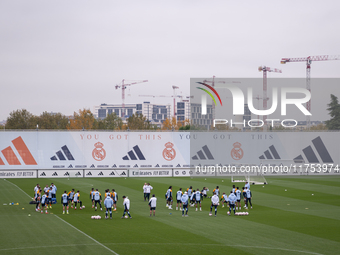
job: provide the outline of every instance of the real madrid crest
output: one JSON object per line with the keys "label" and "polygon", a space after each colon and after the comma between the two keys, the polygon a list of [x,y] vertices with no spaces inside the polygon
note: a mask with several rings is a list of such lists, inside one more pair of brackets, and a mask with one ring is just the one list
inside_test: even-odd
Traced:
{"label": "real madrid crest", "polygon": [[243,149],[242,151],[241,144],[238,142],[237,142],[233,144],[234,148],[231,151],[231,156],[234,160],[238,160],[242,159],[242,158],[244,154]]}
{"label": "real madrid crest", "polygon": [[173,147],[174,145],[173,143],[169,142],[165,144],[165,148],[162,153],[164,159],[169,161],[173,160],[176,156],[176,152]]}
{"label": "real madrid crest", "polygon": [[102,161],[106,156],[106,152],[103,148],[104,145],[102,143],[98,142],[95,145],[94,143],[95,148],[92,152],[92,155],[94,159],[98,161]]}

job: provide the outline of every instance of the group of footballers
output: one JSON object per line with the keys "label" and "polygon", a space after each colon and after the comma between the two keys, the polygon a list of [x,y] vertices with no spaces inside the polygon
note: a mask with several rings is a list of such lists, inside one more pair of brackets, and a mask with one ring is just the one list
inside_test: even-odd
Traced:
{"label": "group of footballers", "polygon": [[41,211],[42,214],[43,212],[44,208],[47,215],[47,207],[52,208],[52,203],[53,199],[57,199],[56,198],[57,187],[53,184],[55,183],[51,183],[51,186],[47,185],[42,189],[38,183],[34,188],[34,199],[36,202],[36,210],[37,212]]}
{"label": "group of footballers", "polygon": [[[56,195],[57,189],[56,184],[55,186],[52,182],[50,186],[46,185],[46,187],[42,190],[39,184],[37,184],[34,188],[34,199],[36,202],[36,211],[39,212],[43,213],[45,209],[45,213],[48,214],[47,208],[48,209],[52,209],[52,204],[57,202],[56,199]],[[66,208],[66,213],[69,214],[69,205],[71,202],[71,208],[73,208],[73,203],[75,207],[76,210],[78,202],[80,205],[80,209],[84,208],[82,207],[82,201],[80,201],[80,194],[79,189],[76,193],[74,189],[73,188],[70,192],[64,191],[64,192],[61,196],[61,202],[63,205],[63,214],[65,214],[65,210]]]}
{"label": "group of footballers", "polygon": [[[225,203],[229,208],[228,215],[230,215],[233,209],[234,215],[236,210],[241,210],[241,199],[244,198],[244,206],[247,210],[249,204],[251,209],[252,207],[250,185],[247,181],[241,191],[239,188],[234,185],[228,196],[224,191],[220,197],[221,192],[218,185],[213,191],[213,195],[208,197],[207,193],[209,190],[206,186],[201,190],[197,188],[195,191],[191,185],[184,193],[181,187],[176,194],[176,209],[182,211],[182,217],[188,216],[188,206],[196,207],[196,211],[203,209],[201,203],[205,198],[211,198],[211,203],[209,215],[212,216],[212,211],[214,208],[215,216],[217,215],[217,208],[221,203],[223,208],[225,207]],[[36,211],[43,213],[44,209],[46,214],[48,213],[47,209],[52,207],[53,199],[56,199],[56,194],[57,188],[52,182],[51,185],[46,185],[42,195],[42,190],[38,183],[34,190],[34,196],[36,203]],[[68,192],[65,190],[61,197],[61,202],[63,206],[63,214],[65,214],[65,208],[68,215],[69,213],[69,205],[76,210],[78,204],[80,205],[79,210],[85,208],[81,202],[79,189],[76,193],[74,189]],[[112,212],[117,210],[116,204],[118,200],[118,195],[115,189],[110,190],[106,188],[104,203],[106,219],[108,219],[110,213],[110,219],[112,219]],[[145,183],[143,187],[144,195],[144,201],[149,201],[150,212],[150,216],[155,216],[156,204],[157,199],[154,194],[150,197],[150,193],[153,188],[149,183]],[[102,196],[98,189],[91,188],[90,197],[93,209],[97,210],[97,205],[99,205],[101,211],[103,210],[102,205]],[[132,218],[129,210],[130,208],[130,201],[127,196],[123,196],[123,202],[124,210],[122,218],[127,217]],[[172,186],[169,187],[165,195],[166,201],[166,207],[171,210],[173,202]]]}
{"label": "group of footballers", "polygon": [[[105,208],[105,219],[108,219],[110,214],[110,219],[112,219],[112,211],[116,211],[117,209],[116,204],[118,200],[118,196],[117,192],[113,188],[110,193],[110,189],[106,189],[105,192],[104,206]],[[97,204],[99,204],[100,209],[102,212],[102,203],[101,205],[102,200],[102,196],[98,189],[94,190],[94,188],[93,187],[90,193],[90,198],[92,202],[92,208],[95,208],[95,212],[97,209]],[[123,203],[124,209],[123,216],[120,218],[124,218],[126,213],[127,213],[128,217],[132,218],[129,210],[130,208],[130,201],[127,196],[123,196]]]}
{"label": "group of footballers", "polygon": [[[47,208],[53,209],[52,208],[53,199],[56,204],[56,194],[57,188],[52,182],[50,186],[46,185],[43,191],[38,183],[34,188],[34,198],[36,202],[36,211],[43,213],[45,209],[45,214],[48,214]],[[76,210],[79,203],[79,209],[81,210],[85,207],[80,199],[80,191],[75,192],[75,189],[68,192],[65,190],[61,197],[61,202],[63,206],[63,214],[69,214],[69,205]],[[118,195],[115,189],[110,190],[106,188],[105,195],[104,206],[106,210],[106,219],[108,219],[108,215],[109,213],[112,220],[112,210],[115,211],[117,210],[116,204],[118,200]],[[102,205],[102,196],[100,192],[96,189],[92,188],[90,192],[90,197],[92,204],[92,208],[95,208],[95,212],[97,209],[97,205],[99,205],[101,211],[103,210]],[[123,200],[124,212],[122,218],[124,218],[126,212],[130,218],[132,218],[129,211],[130,205],[130,201],[127,196],[123,196],[124,202]]]}
{"label": "group of footballers", "polygon": [[[244,198],[244,205],[245,209],[248,209],[248,203],[252,209],[252,204],[251,199],[252,195],[250,189],[250,185],[247,181],[244,187],[242,187],[242,192],[235,184],[230,192],[229,197],[224,191],[220,198],[220,190],[218,185],[213,191],[213,196],[209,197],[207,195],[208,188],[204,186],[201,192],[198,188],[194,190],[191,185],[184,193],[181,187],[176,194],[176,210],[182,211],[182,217],[188,216],[188,206],[195,207],[196,205],[196,211],[198,211],[198,206],[200,211],[202,211],[201,202],[205,198],[211,198],[211,203],[209,215],[211,216],[214,207],[215,215],[216,217],[217,213],[217,208],[221,201],[223,209],[225,203],[229,208],[228,215],[231,215],[231,211],[232,209],[235,215],[235,210],[241,210],[241,199]],[[166,201],[166,207],[171,210],[173,202],[172,187],[170,185],[165,195]]]}

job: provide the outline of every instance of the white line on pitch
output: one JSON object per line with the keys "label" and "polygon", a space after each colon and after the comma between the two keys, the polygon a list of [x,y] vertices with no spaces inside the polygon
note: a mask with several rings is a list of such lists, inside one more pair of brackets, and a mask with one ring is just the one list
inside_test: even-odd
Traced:
{"label": "white line on pitch", "polygon": [[[294,252],[309,254],[318,255],[324,255],[319,253],[314,252],[299,250],[290,249],[274,247],[258,246],[237,245],[221,244],[200,244],[198,245],[205,246],[220,246],[233,247],[252,248],[266,249],[273,250],[278,250]],[[188,245],[193,246],[198,244],[196,243],[104,243],[107,245],[111,244],[112,245],[151,245],[149,244],[156,245]]]}
{"label": "white line on pitch", "polygon": [[92,240],[103,247],[109,251],[114,254],[119,255],[119,254],[110,249],[106,246],[99,242],[95,239],[85,233],[72,225],[66,221],[56,215],[53,215],[68,225],[84,235]]}
{"label": "white line on pitch", "polygon": [[26,247],[18,247],[12,248],[0,249],[0,251],[19,250],[29,249],[44,248],[61,247],[70,247],[87,246],[93,246],[98,244],[70,244],[68,245],[56,245],[42,246]]}
{"label": "white line on pitch", "polygon": [[[68,225],[84,235],[92,240],[109,251],[114,254],[119,255],[119,254],[110,249],[106,246],[96,240],[82,231],[75,227],[71,224],[61,218],[56,215],[53,215]],[[29,197],[31,198],[27,193],[15,184],[11,182],[6,180],[9,183],[15,186],[16,187]]]}

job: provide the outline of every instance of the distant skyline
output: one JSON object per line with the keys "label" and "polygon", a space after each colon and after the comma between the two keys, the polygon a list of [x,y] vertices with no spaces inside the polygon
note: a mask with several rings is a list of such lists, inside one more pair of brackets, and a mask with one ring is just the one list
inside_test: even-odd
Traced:
{"label": "distant skyline", "polygon": [[[281,69],[283,73],[268,73],[269,78],[306,78],[306,63],[288,63],[282,66],[279,61],[284,57],[304,57],[316,55],[340,55],[340,35],[335,30],[340,21],[338,13],[340,2],[332,1],[244,1],[240,2],[218,1],[173,1],[169,2],[149,1],[134,1],[124,2],[104,0],[99,2],[84,0],[67,1],[19,0],[15,1],[3,0],[0,4],[0,30],[2,37],[0,41],[0,121],[6,120],[10,112],[20,109],[26,109],[34,115],[39,115],[43,112],[60,112],[65,115],[73,115],[74,111],[85,108],[94,112],[94,107],[103,103],[114,104],[121,104],[121,89],[116,90],[114,86],[124,80],[148,80],[149,82],[134,85],[126,89],[126,103],[141,103],[146,100],[156,104],[172,104],[172,98],[142,97],[138,95],[173,95],[172,85],[179,86],[177,93],[186,96],[190,94],[190,78],[210,77],[214,75],[218,78],[262,78],[262,72],[258,72],[258,66],[263,65]],[[340,78],[340,61],[312,62],[311,78]],[[314,88],[312,83],[312,93],[333,94],[340,98],[340,86]],[[330,118],[324,108],[310,120],[326,120]],[[325,105],[331,101],[325,95],[319,103]]]}

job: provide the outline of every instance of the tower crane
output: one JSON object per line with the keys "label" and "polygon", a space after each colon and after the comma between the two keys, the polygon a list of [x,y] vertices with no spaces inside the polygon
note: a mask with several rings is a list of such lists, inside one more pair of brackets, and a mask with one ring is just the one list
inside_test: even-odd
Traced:
{"label": "tower crane", "polygon": [[177,116],[176,115],[176,89],[180,89],[179,88],[178,86],[173,86],[175,85],[172,86],[174,94],[173,95],[173,99],[174,103],[173,101],[174,106],[173,113],[173,117]]}
{"label": "tower crane", "polygon": [[[259,109],[259,103],[261,99],[264,99],[258,95],[256,96],[258,97],[254,97],[252,98],[258,100],[258,111]],[[258,126],[260,122],[260,120],[259,115],[257,116],[258,118]],[[265,99],[267,100],[270,98]]]}
{"label": "tower crane", "polygon": [[[336,60],[340,60],[340,55],[319,55],[317,56],[313,56],[294,58],[282,58],[281,60],[281,64],[285,64],[289,62],[306,62],[306,87],[311,93],[310,78],[310,73],[311,65],[312,61],[323,61]],[[310,100],[306,103],[306,107],[309,112],[311,111],[311,100]],[[310,128],[310,116],[307,116],[306,120],[307,128]]]}
{"label": "tower crane", "polygon": [[[128,81],[124,79],[123,78],[122,82],[116,85],[115,88],[116,89],[122,88],[122,106],[121,117],[125,118],[125,89],[129,86],[141,83],[148,82],[148,80],[131,81],[133,80]],[[127,82],[129,83],[126,83]]]}
{"label": "tower crane", "polygon": [[[263,72],[263,98],[262,96],[263,102],[263,110],[267,110],[267,102],[269,98],[267,96],[267,72],[273,72],[282,73],[282,71],[280,69],[267,67],[268,66],[261,66],[257,68],[259,69],[258,70]],[[267,117],[265,114],[263,117],[264,124]],[[266,125],[264,125],[264,130],[266,130]]]}

